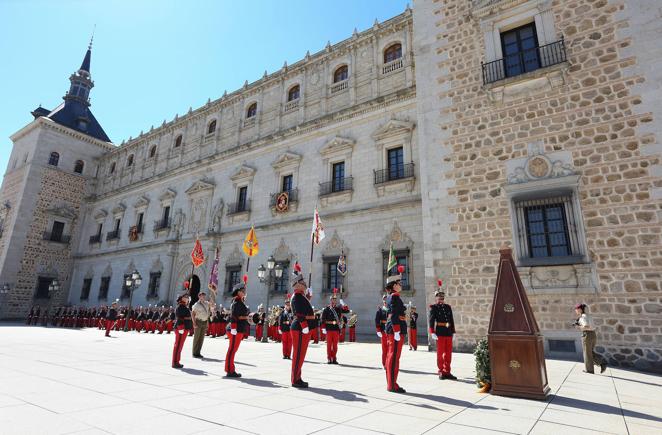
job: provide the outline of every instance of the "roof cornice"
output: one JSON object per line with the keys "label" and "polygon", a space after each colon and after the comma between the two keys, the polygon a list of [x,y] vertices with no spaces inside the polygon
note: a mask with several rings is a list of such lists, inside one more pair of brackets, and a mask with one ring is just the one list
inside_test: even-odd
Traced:
{"label": "roof cornice", "polygon": [[112,143],[99,140],[93,137],[61,125],[50,119],[42,116],[36,119],[9,137],[14,142],[20,139],[32,131],[40,126],[56,131],[85,142],[95,145],[108,151],[114,150],[116,148]]}

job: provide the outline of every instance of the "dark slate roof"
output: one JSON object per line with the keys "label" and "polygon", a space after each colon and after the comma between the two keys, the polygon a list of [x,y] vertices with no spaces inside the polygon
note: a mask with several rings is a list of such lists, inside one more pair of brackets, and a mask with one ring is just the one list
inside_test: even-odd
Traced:
{"label": "dark slate roof", "polygon": [[91,48],[88,48],[87,52],[81,65],[80,70],[87,71],[89,74],[90,72],[91,50]]}
{"label": "dark slate roof", "polygon": [[[110,142],[109,138],[88,107],[84,107],[80,104],[70,102],[66,102],[61,104],[52,111],[46,115],[39,116],[45,116],[55,122],[64,126],[88,135],[105,142]],[[79,120],[84,120],[86,123],[85,129],[80,125]],[[33,114],[39,110],[38,108]]]}
{"label": "dark slate roof", "polygon": [[48,115],[51,111],[40,106],[37,108],[32,112],[31,113],[34,117],[35,119],[42,116],[48,116]]}

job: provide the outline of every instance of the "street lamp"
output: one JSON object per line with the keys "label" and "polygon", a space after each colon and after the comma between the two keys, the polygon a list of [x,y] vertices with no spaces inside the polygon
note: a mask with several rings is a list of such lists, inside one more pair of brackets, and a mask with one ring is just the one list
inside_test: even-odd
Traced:
{"label": "street lamp", "polygon": [[[130,315],[132,304],[132,300],[133,292],[136,288],[140,286],[142,282],[142,278],[140,274],[136,269],[130,275],[126,277],[125,282],[125,286],[129,291],[129,304],[127,312],[127,316]],[[124,331],[127,332],[129,324],[128,317],[124,323]]]}
{"label": "street lamp", "polygon": [[[265,322],[266,324],[266,312],[269,308],[269,298],[270,296],[269,289],[275,282],[277,280],[281,278],[283,273],[283,268],[281,264],[277,262],[271,254],[267,260],[267,268],[262,263],[257,270],[258,278],[261,283],[266,283],[266,294],[265,317]],[[268,342],[268,325],[264,324],[262,342]]]}

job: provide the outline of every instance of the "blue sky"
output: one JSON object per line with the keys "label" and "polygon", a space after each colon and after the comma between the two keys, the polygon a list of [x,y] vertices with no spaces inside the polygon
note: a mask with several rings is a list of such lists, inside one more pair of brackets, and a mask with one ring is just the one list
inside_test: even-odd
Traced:
{"label": "blue sky", "polygon": [[33,120],[30,112],[40,104],[48,109],[56,108],[69,85],[68,77],[80,66],[93,28],[96,23],[91,69],[95,86],[91,94],[92,110],[111,139],[117,143],[179,114],[222,96],[224,90],[232,91],[261,77],[265,69],[270,73],[282,67],[284,60],[291,64],[304,57],[307,50],[313,53],[323,49],[328,39],[333,44],[351,36],[353,29],[364,30],[371,26],[376,18],[381,22],[402,12],[407,4],[407,0],[232,0],[0,0],[0,96],[0,170],[5,171],[12,144],[9,136]]}

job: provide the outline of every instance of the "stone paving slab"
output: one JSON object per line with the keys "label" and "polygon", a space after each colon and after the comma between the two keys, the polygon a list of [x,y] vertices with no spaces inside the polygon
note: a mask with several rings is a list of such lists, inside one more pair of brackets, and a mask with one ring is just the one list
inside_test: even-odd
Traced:
{"label": "stone paving slab", "polygon": [[282,359],[279,344],[262,344],[250,339],[241,343],[236,362],[242,379],[224,379],[223,364],[228,340],[206,338],[201,361],[190,357],[192,340],[187,340],[183,353],[183,371],[169,367],[174,336],[115,332],[113,338],[105,338],[102,331],[30,327],[14,324],[0,324],[0,434],[148,434],[334,434],[471,434],[504,433],[527,434],[662,434],[662,376],[610,368],[603,376],[582,373],[583,365],[575,362],[546,360],[552,393],[546,402],[476,394],[473,357],[469,354],[454,354],[453,371],[459,381],[438,381],[435,355],[420,346],[418,352],[403,351],[399,382],[408,392],[402,396],[385,390],[385,375],[380,363],[380,345],[370,343],[347,343],[339,345],[339,367],[325,364],[325,346],[311,344],[302,374],[312,387],[306,391],[290,388],[290,362]]}

